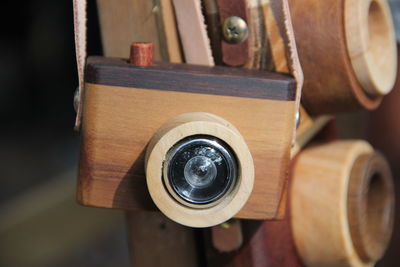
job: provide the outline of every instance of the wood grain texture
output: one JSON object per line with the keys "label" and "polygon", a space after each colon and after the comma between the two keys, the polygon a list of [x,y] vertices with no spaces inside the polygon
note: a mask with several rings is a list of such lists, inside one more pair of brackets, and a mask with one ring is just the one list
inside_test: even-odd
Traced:
{"label": "wood grain texture", "polygon": [[[291,198],[291,214],[292,218],[291,225],[296,247],[302,260],[306,266],[372,266],[380,256],[367,259],[360,254],[354,243],[360,242],[351,232],[358,227],[369,226],[361,238],[363,242],[367,240],[378,243],[372,243],[367,246],[377,246],[384,250],[387,245],[387,237],[391,232],[390,222],[393,215],[393,192],[390,188],[391,176],[387,164],[378,164],[362,160],[365,155],[376,157],[371,146],[363,141],[336,141],[325,144],[311,146],[298,155],[293,172],[293,183],[290,194]],[[353,205],[348,206],[348,195],[350,196],[350,202],[354,203],[351,198],[355,197],[358,206],[360,202],[372,212],[366,216],[365,210]],[[348,216],[348,208],[355,214],[363,213],[363,222]],[[357,170],[357,162],[361,158],[362,171]],[[381,231],[381,235],[376,236],[374,226]],[[379,186],[381,181],[385,185],[383,192]],[[360,195],[357,192],[365,192],[366,188],[369,193]],[[374,183],[371,179],[377,179],[378,183]],[[361,224],[354,227],[356,221]],[[386,227],[382,227],[378,223],[383,223]],[[378,239],[372,241],[371,236]],[[378,203],[379,209],[374,205]],[[355,183],[351,182],[355,178]],[[389,197],[389,202],[385,201]]]}
{"label": "wood grain texture", "polygon": [[[235,67],[244,65],[248,61],[249,57],[249,39],[253,38],[250,30],[248,39],[241,43],[237,44],[230,44],[223,40],[221,44],[222,48],[222,60],[226,65]],[[247,10],[247,5],[245,0],[238,0],[234,1],[226,0],[216,0],[218,8],[219,17],[222,25],[226,19],[230,17],[235,16],[242,18],[249,25]]]}
{"label": "wood grain texture", "polygon": [[397,57],[396,40],[390,8],[387,0],[346,0],[344,8],[344,27],[348,52],[355,75],[365,91],[371,95],[387,95],[393,88],[396,77],[397,67]]}
{"label": "wood grain texture", "polygon": [[139,67],[150,66],[153,64],[154,44],[150,43],[140,43],[136,42],[131,44],[129,63]]}
{"label": "wood grain texture", "polygon": [[264,20],[266,31],[266,35],[269,43],[268,48],[270,49],[270,53],[266,53],[265,61],[266,66],[273,66],[273,68],[276,72],[285,73],[289,73],[289,69],[287,57],[287,53],[285,47],[285,42],[279,29],[278,24],[275,18],[275,16],[269,4],[270,3],[263,3],[262,7]]}
{"label": "wood grain texture", "polygon": [[[147,146],[146,152],[145,165],[147,187],[154,202],[161,212],[174,221],[187,226],[196,227],[208,227],[223,223],[230,219],[240,211],[248,200],[252,193],[254,182],[254,164],[252,156],[246,143],[238,130],[229,122],[212,114],[201,112],[195,113],[185,113],[173,118],[161,126],[153,136]],[[184,201],[180,201],[180,198],[171,187],[171,185],[163,179],[163,166],[169,150],[178,143],[185,138],[198,135],[206,135],[218,138],[226,143],[232,150],[236,157],[238,168],[237,180],[234,187],[217,201],[200,207]]]}
{"label": "wood grain texture", "polygon": [[261,71],[253,71],[223,67],[213,67],[213,68],[183,64],[157,64],[153,67],[143,68],[132,66],[125,60],[113,58],[91,57],[88,61],[86,72],[86,82],[91,83],[128,87],[152,89],[157,90],[167,90],[191,93],[197,93],[243,97],[282,100],[294,100],[295,94],[295,83],[294,79],[287,75]]}
{"label": "wood grain texture", "polygon": [[293,118],[294,101],[280,101],[189,93],[87,84],[87,93],[85,99],[84,123],[82,130],[81,162],[79,176],[78,197],[81,204],[93,206],[126,209],[154,209],[154,205],[150,199],[146,186],[144,171],[144,152],[148,142],[159,127],[173,117],[183,113],[203,111],[217,115],[231,122],[240,132],[245,139],[254,160],[256,174],[254,190],[249,200],[237,216],[242,218],[265,219],[275,218],[281,197],[282,188],[285,182],[290,149]]}
{"label": "wood grain texture", "polygon": [[178,224],[168,219],[160,213],[152,212],[127,212],[127,219],[129,242],[129,246],[132,266],[148,267],[163,266],[186,267],[194,267],[201,266],[198,260],[199,256],[195,244],[196,239],[195,234],[192,229]]}
{"label": "wood grain texture", "polygon": [[183,63],[183,58],[178,30],[176,26],[176,17],[172,2],[172,0],[155,0],[157,4],[155,6],[160,8],[157,10],[158,30],[159,34],[165,38],[165,43],[167,47],[168,56],[169,62],[174,63]]}
{"label": "wood grain texture", "polygon": [[294,27],[299,55],[304,74],[305,80],[302,96],[302,102],[307,110],[313,115],[318,114],[334,113],[341,112],[363,108],[369,109],[373,109],[377,107],[381,101],[381,97],[372,97],[366,94],[364,90],[358,81],[351,64],[346,43],[344,27],[344,0],[328,0],[324,1],[312,0],[303,1],[297,0],[290,0],[289,3]]}
{"label": "wood grain texture", "polygon": [[155,50],[154,57],[156,61],[162,61],[180,63],[182,60],[179,38],[176,32],[175,23],[175,15],[171,6],[171,0],[150,1],[138,0],[116,0],[112,1],[106,0],[97,0],[102,41],[104,53],[106,56],[129,58],[129,45],[133,42],[152,42],[155,46]]}
{"label": "wood grain texture", "polygon": [[392,232],[394,220],[394,194],[392,177],[389,165],[383,156],[379,153],[373,153],[370,155],[361,155],[355,162],[352,169],[349,180],[348,199],[347,203],[348,211],[347,210],[350,231],[352,242],[358,254],[363,261],[368,262],[375,262],[382,258],[388,245]]}
{"label": "wood grain texture", "polygon": [[[400,169],[399,161],[400,157],[400,139],[398,138],[400,135],[400,113],[400,68],[398,68],[397,80],[393,91],[383,99],[383,101],[379,108],[369,114],[367,129],[368,139],[371,144],[384,154],[390,163],[394,178],[394,188],[396,197],[395,202],[395,225],[392,238],[387,252],[381,262],[381,266],[394,266],[398,265],[400,241],[400,227],[395,227],[400,225],[400,196]],[[398,44],[398,57],[400,57],[400,47]]]}

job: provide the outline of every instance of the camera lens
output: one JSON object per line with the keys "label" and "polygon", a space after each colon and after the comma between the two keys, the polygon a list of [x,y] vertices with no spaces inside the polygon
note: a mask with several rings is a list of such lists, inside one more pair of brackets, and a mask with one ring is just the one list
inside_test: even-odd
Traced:
{"label": "camera lens", "polygon": [[215,165],[211,159],[205,156],[196,156],[189,160],[186,164],[184,168],[184,176],[187,182],[192,186],[198,188],[203,188],[209,186],[213,181],[216,177],[217,173],[217,169]]}
{"label": "camera lens", "polygon": [[171,148],[167,155],[167,159],[164,164],[164,168],[163,172],[164,178],[164,183],[168,184],[167,188],[170,192],[177,200],[199,205],[209,204],[215,202],[232,189],[236,182],[237,178],[237,163],[233,152],[226,143],[217,138],[209,136],[194,136],[184,139]]}

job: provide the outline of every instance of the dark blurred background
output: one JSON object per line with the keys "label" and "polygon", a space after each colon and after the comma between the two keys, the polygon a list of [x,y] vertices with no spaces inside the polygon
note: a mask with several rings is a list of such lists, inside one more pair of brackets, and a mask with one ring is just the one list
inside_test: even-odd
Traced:
{"label": "dark blurred background", "polygon": [[[35,1],[29,0],[24,2],[6,1],[3,14],[0,18],[1,25],[0,58],[0,173],[1,177],[0,192],[0,266],[128,266],[128,252],[124,216],[121,211],[115,211],[80,207],[75,200],[76,179],[79,144],[79,134],[73,131],[75,112],[73,108],[73,95],[78,83],[75,61],[72,8],[72,1],[68,0],[59,1],[49,0]],[[370,115],[365,112],[358,112],[338,117],[339,133],[341,137],[350,138],[358,137],[373,140],[373,135],[368,134]],[[95,0],[89,1],[89,3],[88,38],[88,55],[94,55],[102,53]],[[396,224],[393,244],[382,266],[395,266],[399,246],[400,232]],[[398,179],[400,174],[398,160],[395,155],[388,155]],[[391,4],[400,10],[399,1],[393,0]],[[387,144],[375,143],[377,147],[383,149]],[[395,18],[396,27],[400,22],[399,16]]]}
{"label": "dark blurred background", "polygon": [[[3,5],[3,14],[0,18],[1,31],[0,52],[0,174],[1,178],[0,191],[0,266],[128,266],[127,242],[122,212],[80,207],[75,201],[76,175],[78,159],[79,135],[73,131],[75,112],[73,108],[73,95],[78,83],[75,61],[72,8],[72,1],[68,0],[58,1],[50,0],[34,1],[5,1]],[[88,53],[93,55],[102,53],[95,1],[89,1]]]}

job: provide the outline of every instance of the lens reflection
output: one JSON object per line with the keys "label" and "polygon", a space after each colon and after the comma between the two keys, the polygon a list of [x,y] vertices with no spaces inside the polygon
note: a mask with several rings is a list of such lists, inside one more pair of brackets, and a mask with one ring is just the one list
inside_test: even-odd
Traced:
{"label": "lens reflection", "polygon": [[204,188],[208,186],[212,183],[215,178],[217,174],[217,169],[215,165],[211,159],[207,157],[203,156],[196,156],[188,161],[184,169],[184,176],[187,182],[194,187],[199,188]]}

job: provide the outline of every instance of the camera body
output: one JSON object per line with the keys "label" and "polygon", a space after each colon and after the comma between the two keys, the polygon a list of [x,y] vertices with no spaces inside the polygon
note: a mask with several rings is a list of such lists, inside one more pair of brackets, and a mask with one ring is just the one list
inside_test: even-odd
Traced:
{"label": "camera body", "polygon": [[129,64],[127,60],[101,57],[89,57],[86,69],[86,87],[83,99],[82,134],[79,171],[78,200],[82,205],[129,210],[160,210],[173,220],[188,226],[204,227],[221,223],[232,217],[248,219],[274,219],[278,217],[283,190],[285,186],[295,125],[296,104],[295,99],[296,81],[288,75],[250,70],[221,67],[206,67],[183,64],[172,64],[162,63],[147,67],[140,67]]}

